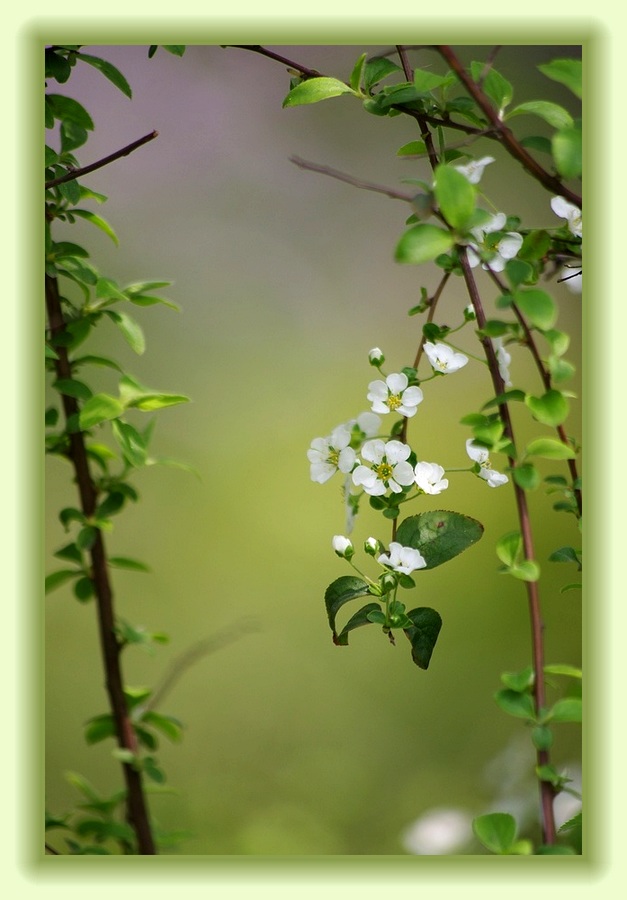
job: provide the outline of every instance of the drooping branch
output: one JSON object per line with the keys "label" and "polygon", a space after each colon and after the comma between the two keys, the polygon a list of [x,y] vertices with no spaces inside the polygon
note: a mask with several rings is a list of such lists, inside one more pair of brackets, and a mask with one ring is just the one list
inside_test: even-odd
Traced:
{"label": "drooping branch", "polygon": [[267,49],[260,45],[224,45],[227,50],[230,46],[236,49],[241,49],[254,52],[281,63],[287,67],[296,71],[306,77],[320,77],[321,73],[316,70],[305,66]]}
{"label": "drooping branch", "polygon": [[362,180],[348,174],[332,168],[305,160],[297,156],[292,156],[289,160],[300,168],[307,170],[316,172],[339,180],[358,188],[384,194],[390,198],[410,202],[414,201],[414,195],[392,189],[382,185]]}

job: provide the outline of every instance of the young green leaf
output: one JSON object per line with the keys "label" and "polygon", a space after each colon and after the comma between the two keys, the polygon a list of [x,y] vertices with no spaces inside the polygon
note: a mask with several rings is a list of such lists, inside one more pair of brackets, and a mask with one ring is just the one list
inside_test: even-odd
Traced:
{"label": "young green leaf", "polygon": [[514,292],[513,300],[520,310],[529,320],[531,324],[542,330],[553,328],[557,318],[557,307],[551,296],[542,290],[536,289],[519,289]]}
{"label": "young green leaf", "polygon": [[76,58],[79,59],[95,68],[129,98],[132,98],[132,91],[130,86],[125,78],[119,70],[109,62],[97,57],[80,52],[76,54]]}
{"label": "young green leaf", "polygon": [[515,819],[508,813],[491,813],[474,818],[472,825],[473,831],[478,839],[487,849],[496,854],[505,855],[510,853],[515,842],[517,829]]}
{"label": "young green leaf", "polygon": [[433,260],[441,254],[445,253],[451,249],[454,243],[453,235],[449,232],[431,224],[419,224],[407,230],[398,243],[395,254],[395,258],[399,263],[414,264],[421,264]]}
{"label": "young green leaf", "polygon": [[59,570],[45,577],[45,593],[48,594],[70,580],[79,577],[83,573],[79,570],[74,569],[70,570]]}
{"label": "young green leaf", "polygon": [[466,228],[474,212],[476,199],[476,189],[463,174],[453,167],[446,165],[439,165],[435,171],[435,178],[434,191],[436,200],[442,214],[446,220],[454,229],[461,231]]}
{"label": "young green leaf", "polygon": [[314,77],[301,82],[289,92],[282,104],[283,108],[314,103],[346,93],[356,93],[351,87],[337,79],[329,77]]}
{"label": "young green leaf", "polygon": [[494,698],[500,709],[509,715],[520,718],[535,720],[536,716],[533,698],[527,693],[522,693],[518,691],[505,688],[500,690],[495,693]]}
{"label": "young green leaf", "polygon": [[142,329],[136,321],[126,314],[111,310],[104,310],[105,314],[116,324],[132,349],[139,355],[143,354],[145,347],[145,338]]}
{"label": "young green leaf", "polygon": [[578,98],[582,98],[582,61],[577,59],[570,59],[557,59],[547,63],[539,65],[538,68],[545,76],[568,87]]}
{"label": "young green leaf", "polygon": [[88,400],[80,411],[79,418],[79,423],[81,431],[86,431],[95,426],[105,421],[117,418],[124,412],[124,408],[120,401],[113,397],[103,393],[95,395]]}
{"label": "young green leaf", "polygon": [[550,125],[558,129],[569,128],[573,127],[573,119],[569,112],[559,105],[550,101],[538,100],[536,101],[531,101],[521,104],[510,111],[505,118],[508,120],[516,116],[528,114],[537,115]]}
{"label": "young green leaf", "polygon": [[538,438],[531,441],[526,448],[526,456],[538,456],[543,458],[561,460],[576,458],[576,453],[570,446],[552,438]]}
{"label": "young green leaf", "polygon": [[569,405],[567,399],[561,392],[554,389],[550,389],[541,397],[534,397],[526,394],[525,403],[535,420],[543,424],[554,427],[563,423],[569,415]]}
{"label": "young green leaf", "polygon": [[552,138],[551,145],[553,158],[559,174],[566,179],[571,179],[580,177],[582,173],[582,136],[581,123],[577,123],[572,127],[565,127],[556,132]]}

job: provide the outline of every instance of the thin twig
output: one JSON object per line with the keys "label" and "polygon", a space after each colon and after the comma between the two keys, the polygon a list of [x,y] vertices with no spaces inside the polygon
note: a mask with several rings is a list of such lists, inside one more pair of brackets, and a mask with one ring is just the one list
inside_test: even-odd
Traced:
{"label": "thin twig", "polygon": [[145,711],[155,709],[188,669],[199,660],[238,640],[245,634],[260,630],[256,620],[248,618],[223,629],[196,643],[176,658],[161,682],[155,689],[149,699],[144,706]]}
{"label": "thin twig", "polygon": [[384,194],[390,198],[410,202],[414,201],[415,195],[405,193],[374,183],[362,180],[330,167],[311,162],[303,159],[297,156],[292,156],[289,160],[300,168],[307,170],[316,172],[336,179],[358,188]]}
{"label": "thin twig", "polygon": [[260,45],[225,45],[225,49],[231,48],[246,50],[257,53],[271,59],[279,62],[291,69],[295,70],[308,78],[317,77],[321,77],[321,73],[315,70],[298,63],[267,49]]}
{"label": "thin twig", "polygon": [[45,183],[45,188],[48,189],[56,186],[76,179],[105,166],[118,159],[128,155],[141,146],[154,139],[158,136],[158,132],[154,130],[152,132],[98,161],[87,166],[75,169],[71,169],[64,175],[49,181]]}

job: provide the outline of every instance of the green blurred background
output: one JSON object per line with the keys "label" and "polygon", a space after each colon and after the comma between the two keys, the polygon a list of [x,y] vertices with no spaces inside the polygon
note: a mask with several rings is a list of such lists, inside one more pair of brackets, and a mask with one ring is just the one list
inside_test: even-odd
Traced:
{"label": "green blurred background", "polygon": [[[91,227],[59,228],[54,236],[86,244],[97,267],[123,285],[148,278],[174,281],[166,295],[183,308],[180,314],[163,307],[130,310],[146,331],[147,353],[137,358],[114,329],[100,328],[87,349],[112,355],[146,386],[190,395],[194,402],[160,412],[154,439],[154,452],[194,465],[201,479],[174,468],[144,468],[134,480],[142,499],[117,519],[108,543],[111,554],[134,556],[151,566],[151,574],[113,573],[118,612],[126,621],[169,634],[170,642],[152,655],[132,648],[123,658],[126,681],[133,685],[157,685],[180,656],[212,636],[224,636],[224,646],[190,666],[159,707],[186,725],[182,744],[161,743],[159,754],[172,792],[156,791],[150,805],[161,829],[189,833],[171,852],[189,854],[395,854],[429,852],[409,837],[413,823],[434,809],[453,808],[467,818],[496,808],[520,816],[525,832],[537,838],[532,750],[526,726],[500,713],[492,699],[502,671],[518,671],[530,662],[530,643],[524,587],[498,574],[493,542],[517,524],[512,494],[465,475],[451,475],[447,494],[425,501],[422,508],[449,508],[475,516],[486,525],[483,541],[447,565],[419,576],[410,604],[436,607],[445,622],[428,672],[414,667],[405,641],[393,648],[376,627],[355,632],[347,649],[333,646],[322,599],[327,584],[351,570],[330,550],[331,535],[345,532],[339,478],[321,487],[310,482],[306,451],[312,438],[367,409],[368,349],[382,346],[391,372],[413,361],[422,323],[406,313],[440,279],[437,267],[401,267],[392,258],[409,210],[400,203],[297,168],[288,160],[294,154],[397,189],[405,177],[430,178],[427,162],[396,158],[397,148],[419,136],[412,119],[370,117],[353,98],[342,97],[312,106],[281,110],[290,79],[282,66],[243,50],[191,45],[181,60],[160,50],[151,61],[142,46],[89,47],[84,50],[113,62],[128,78],[135,96],[129,101],[97,72],[79,63],[68,85],[51,89],[76,98],[91,112],[97,129],[78,158],[87,165],[156,128],[159,139],[84,180],[110,198],[102,210],[120,237],[120,248]],[[46,608],[46,797],[49,810],[59,814],[80,799],[63,775],[77,770],[105,794],[121,784],[109,742],[86,748],[83,723],[106,708],[93,605],[79,605],[64,587],[48,597]],[[559,593],[562,585],[577,578],[573,568],[546,562],[553,549],[579,540],[573,519],[551,513],[552,500],[541,489],[530,496],[540,564],[547,661],[581,664],[580,592]],[[478,409],[490,395],[486,369],[474,362],[460,375],[430,383],[408,436],[420,457],[451,467],[468,465],[460,416]],[[555,227],[548,195],[491,142],[474,146],[473,155],[495,155],[480,185],[499,210],[519,214],[527,227]],[[572,94],[540,75],[535,66],[552,58],[581,55],[578,46],[508,46],[501,49],[495,66],[515,84],[515,102],[550,98],[576,112]],[[47,462],[47,572],[59,566],[51,554],[68,541],[55,514],[75,500],[69,467],[56,457]],[[391,47],[276,46],[288,58],[346,80],[362,48],[374,55]],[[573,334],[568,358],[577,364],[581,356],[580,297],[552,284],[560,309],[559,327]],[[562,724],[558,732],[553,761],[579,779],[580,729]],[[513,384],[540,392],[539,381],[523,350],[512,349]],[[467,301],[460,282],[453,283],[439,308],[438,321],[456,323]],[[352,535],[357,546],[372,533],[389,541],[384,520],[365,508]],[[452,851],[481,853],[468,828]],[[115,377],[96,371],[91,387],[115,392]],[[443,71],[434,53],[421,50],[413,64]],[[516,121],[517,134],[548,133],[523,116]],[[463,60],[484,59],[487,47],[463,47]],[[580,434],[579,402],[574,400],[568,433]],[[515,422],[521,437],[539,432],[520,417]],[[495,290],[480,276],[488,308]],[[472,350],[471,330],[459,342]],[[64,847],[60,831],[50,842]]]}

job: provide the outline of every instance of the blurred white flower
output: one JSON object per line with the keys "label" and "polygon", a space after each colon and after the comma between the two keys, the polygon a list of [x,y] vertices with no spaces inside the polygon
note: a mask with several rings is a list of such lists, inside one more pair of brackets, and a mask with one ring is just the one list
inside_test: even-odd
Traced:
{"label": "blurred white flower", "polygon": [[550,202],[553,212],[558,216],[567,220],[568,227],[571,233],[575,236],[582,237],[582,213],[580,209],[560,196],[552,197]]}
{"label": "blurred white flower", "polygon": [[427,341],[424,345],[424,350],[434,370],[443,374],[450,374],[457,371],[468,363],[468,357],[461,353],[454,350],[441,342],[434,344]]}
{"label": "blurred white flower", "polygon": [[558,280],[565,285],[568,290],[573,293],[581,294],[582,290],[582,272],[581,268],[564,266],[561,271]]}
{"label": "blurred white flower", "polygon": [[496,353],[499,369],[499,373],[506,387],[510,387],[512,383],[510,379],[509,366],[511,362],[511,356],[504,346],[502,337],[493,338],[493,345]]}
{"label": "blurred white flower", "polygon": [[356,460],[355,451],[349,446],[351,438],[350,430],[344,424],[337,427],[328,438],[315,438],[312,442],[307,454],[310,464],[310,476],[312,481],[322,484],[329,480],[338,470],[346,474],[352,470]]}
{"label": "blurred white flower", "polygon": [[477,160],[473,160],[467,164],[462,165],[458,165],[454,167],[466,177],[471,184],[477,184],[481,179],[485,167],[495,161],[494,157],[487,156]]}
{"label": "blurred white flower", "polygon": [[423,400],[423,394],[420,388],[416,386],[408,387],[408,377],[403,373],[394,373],[386,377],[385,381],[377,380],[370,383],[367,397],[372,403],[372,412],[386,414],[390,412],[395,412],[407,417],[411,417],[415,415],[417,407]]}
{"label": "blurred white flower", "polygon": [[[523,238],[518,232],[506,232],[496,246],[491,249],[487,265],[493,271],[498,272],[503,271],[508,260],[514,258],[522,246]],[[471,233],[477,241],[477,245],[468,245],[467,252],[469,264],[473,268],[482,262],[479,246],[484,244],[486,235],[502,230],[506,222],[506,217],[504,213],[497,213],[482,226],[471,229]],[[483,269],[487,264],[483,263]]]}
{"label": "blurred white flower", "polygon": [[454,853],[465,847],[472,840],[472,816],[462,808],[432,808],[417,819],[404,830],[401,838],[405,851],[417,855],[444,855]]}

